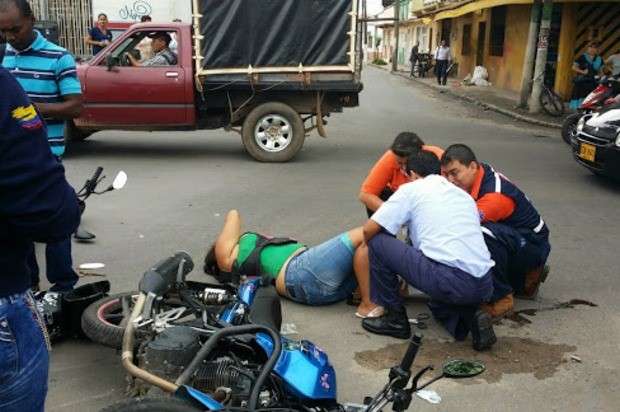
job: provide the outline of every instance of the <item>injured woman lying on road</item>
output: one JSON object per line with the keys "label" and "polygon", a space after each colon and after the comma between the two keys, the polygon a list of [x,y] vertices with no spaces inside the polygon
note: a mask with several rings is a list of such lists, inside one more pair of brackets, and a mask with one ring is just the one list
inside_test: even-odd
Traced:
{"label": "injured woman lying on road", "polygon": [[[232,209],[226,216],[224,226],[216,241],[209,250],[205,259],[204,272],[223,282],[243,276],[259,276],[275,285],[278,294],[299,303],[310,305],[327,305],[346,299],[359,287],[361,302],[356,313],[357,317],[379,316],[383,311],[370,301],[368,272],[355,270],[361,266],[368,266],[359,259],[367,259],[367,255],[360,255],[355,252],[363,242],[363,234],[361,226],[338,235],[316,246],[310,247],[288,238],[270,238],[254,232],[242,232],[240,213]],[[357,272],[362,273],[361,279]]]}

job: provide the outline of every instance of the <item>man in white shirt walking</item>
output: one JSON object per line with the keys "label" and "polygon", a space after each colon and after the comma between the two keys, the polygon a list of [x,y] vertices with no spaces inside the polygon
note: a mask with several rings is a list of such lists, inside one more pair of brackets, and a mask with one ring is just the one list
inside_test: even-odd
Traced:
{"label": "man in white shirt walking", "polygon": [[[493,290],[492,269],[494,265],[484,241],[476,205],[470,195],[454,186],[440,175],[440,165],[435,155],[424,150],[409,157],[407,167],[411,182],[403,185],[377,211],[364,226],[364,235],[368,248],[372,302],[385,307],[386,313],[380,317],[363,319],[362,326],[370,332],[406,339],[411,333],[407,315],[399,291],[398,274],[411,285],[427,294],[431,299],[429,307],[433,314],[457,340],[464,340],[471,330],[474,350],[484,350],[490,348],[496,341],[490,316],[479,309],[480,304],[486,302],[491,298]],[[411,247],[394,237],[402,226],[407,226],[412,243]]]}
{"label": "man in white shirt walking", "polygon": [[437,81],[439,85],[446,85],[447,81],[447,71],[449,64],[451,60],[451,53],[450,49],[446,44],[446,40],[441,40],[440,44],[436,49],[434,57],[436,61],[436,67]]}

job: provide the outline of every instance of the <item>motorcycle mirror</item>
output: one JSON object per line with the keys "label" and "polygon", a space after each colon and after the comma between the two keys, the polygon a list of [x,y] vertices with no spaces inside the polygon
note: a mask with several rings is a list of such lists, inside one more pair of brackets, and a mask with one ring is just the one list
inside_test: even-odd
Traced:
{"label": "motorcycle mirror", "polygon": [[112,189],[117,190],[122,189],[125,185],[127,181],[128,177],[126,173],[123,171],[119,171],[114,180],[112,184]]}
{"label": "motorcycle mirror", "polygon": [[451,378],[466,378],[475,376],[485,371],[485,365],[480,361],[471,361],[459,359],[455,359],[444,363],[442,371],[443,371],[443,376]]}

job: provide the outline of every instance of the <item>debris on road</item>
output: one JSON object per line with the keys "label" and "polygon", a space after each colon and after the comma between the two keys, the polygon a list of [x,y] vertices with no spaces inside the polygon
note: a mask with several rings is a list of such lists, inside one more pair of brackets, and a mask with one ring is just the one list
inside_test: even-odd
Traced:
{"label": "debris on road", "polygon": [[433,390],[424,389],[416,392],[416,396],[427,401],[432,404],[438,404],[440,403],[442,399],[439,394],[435,391]]}

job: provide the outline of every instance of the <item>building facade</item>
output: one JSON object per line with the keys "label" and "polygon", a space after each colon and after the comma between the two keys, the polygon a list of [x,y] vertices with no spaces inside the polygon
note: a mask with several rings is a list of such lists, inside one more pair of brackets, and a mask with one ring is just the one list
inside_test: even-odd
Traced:
{"label": "building facade", "polygon": [[[413,0],[404,2],[407,15],[401,14],[399,50],[399,64],[404,71],[408,69],[408,53],[414,43],[419,42],[421,51],[434,51],[441,39],[445,39],[451,47],[454,60],[457,64],[453,74],[462,79],[479,65],[484,66],[489,73],[489,80],[496,87],[517,92],[521,88],[533,0]],[[620,1],[598,0],[554,0],[548,43],[548,51],[545,81],[567,100],[571,95],[573,74],[571,68],[574,60],[582,54],[590,41],[600,42],[600,54],[605,58],[620,51]],[[384,26],[384,36],[388,45],[395,47],[392,24]]]}
{"label": "building facade", "polygon": [[[413,12],[419,17],[431,18],[435,35],[432,40],[434,46],[443,38],[449,41],[455,60],[458,64],[458,76],[463,77],[472,72],[475,66],[482,65],[488,70],[490,83],[500,88],[519,92],[523,74],[533,0],[477,0],[479,1],[442,2],[436,5],[434,11],[426,7]],[[601,45],[600,54],[605,58],[620,50],[620,2],[595,0],[554,0],[548,42],[548,51],[545,81],[567,100],[571,95],[573,74],[571,68],[574,60],[584,52],[589,42],[596,41]]]}

